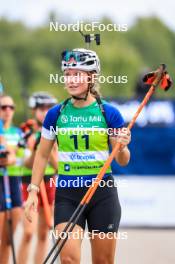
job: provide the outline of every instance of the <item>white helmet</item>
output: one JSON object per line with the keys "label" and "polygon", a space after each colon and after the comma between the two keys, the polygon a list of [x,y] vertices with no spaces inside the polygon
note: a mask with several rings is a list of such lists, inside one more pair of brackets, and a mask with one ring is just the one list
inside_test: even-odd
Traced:
{"label": "white helmet", "polygon": [[62,54],[62,71],[66,70],[67,69],[77,69],[90,72],[93,71],[94,71],[99,74],[100,72],[100,61],[97,54],[94,51],[81,48],[76,48],[71,51],[65,50]]}
{"label": "white helmet", "polygon": [[44,91],[41,91],[33,93],[29,99],[28,103],[29,107],[33,109],[37,107],[45,105],[49,105],[50,107],[55,105],[57,103],[57,99],[50,94]]}

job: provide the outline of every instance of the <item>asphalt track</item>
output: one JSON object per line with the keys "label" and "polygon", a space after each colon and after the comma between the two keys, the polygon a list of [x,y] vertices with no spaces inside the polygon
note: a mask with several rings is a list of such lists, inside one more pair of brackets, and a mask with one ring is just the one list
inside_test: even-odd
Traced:
{"label": "asphalt track", "polygon": [[[124,232],[125,236],[121,235],[121,239],[119,239],[117,252],[115,260],[115,264],[175,264],[175,230],[146,230],[141,229],[137,230],[131,229],[121,229],[120,232]],[[82,250],[82,257],[81,264],[91,264],[90,245],[88,239],[83,241]],[[16,249],[18,248],[22,230],[21,226],[19,225],[15,235]],[[34,238],[32,242],[32,246],[28,262],[27,264],[33,264],[33,256],[32,252],[34,251],[36,239]]]}

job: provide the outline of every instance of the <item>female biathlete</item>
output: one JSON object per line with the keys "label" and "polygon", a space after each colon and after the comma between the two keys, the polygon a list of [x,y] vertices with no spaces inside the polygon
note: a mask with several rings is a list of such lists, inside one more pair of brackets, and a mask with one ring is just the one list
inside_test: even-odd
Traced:
{"label": "female biathlete", "polygon": [[[51,95],[47,93],[43,92],[37,92],[32,95],[29,99],[29,106],[32,110],[36,123],[34,127],[35,131],[33,135],[28,138],[27,147],[25,151],[24,164],[22,172],[22,190],[23,202],[25,202],[27,198],[28,194],[27,189],[29,184],[31,180],[32,170],[33,163],[36,151],[40,140],[41,128],[46,114],[51,107],[56,104],[57,100]],[[33,238],[33,234],[37,233],[37,241],[36,250],[34,256],[34,263],[42,263],[44,259],[45,255],[47,251],[48,241],[48,232],[49,228],[46,221],[45,213],[43,207],[43,202],[41,196],[42,195],[38,195],[39,200],[38,209],[38,219],[36,214],[33,215],[33,223],[29,223],[24,216],[23,223],[24,231],[19,250],[18,259],[18,264],[23,264],[28,263],[29,252],[32,238]],[[54,177],[57,171],[58,155],[57,147],[54,146],[51,152],[48,163],[46,168],[44,180],[48,201],[52,211],[52,209],[55,196],[55,185],[50,189],[50,179]],[[37,221],[39,222],[37,226]]]}
{"label": "female biathlete", "polygon": [[[100,73],[100,65],[98,56],[94,51],[82,49],[75,49],[71,51],[66,51],[62,53],[62,69],[64,73],[66,81],[66,88],[70,96],[65,102],[54,107],[48,111],[43,125],[40,145],[34,162],[32,178],[27,201],[25,209],[25,213],[28,220],[32,222],[31,211],[36,208],[38,203],[37,194],[41,180],[42,180],[49,155],[55,140],[57,141],[59,154],[59,177],[57,183],[58,187],[56,191],[54,215],[55,226],[58,233],[62,231],[87,190],[89,185],[97,175],[100,169],[109,156],[109,144],[113,149],[117,141],[122,143],[122,148],[115,158],[119,165],[124,166],[128,164],[130,157],[130,153],[127,147],[131,139],[130,132],[126,129],[122,129],[118,137],[108,135],[108,128],[123,128],[124,121],[119,111],[108,103],[101,100],[96,87],[93,76],[94,73]],[[91,235],[92,260],[93,264],[113,264],[114,262],[116,243],[116,234],[118,230],[121,214],[121,210],[117,192],[111,172],[111,168],[109,168],[104,176],[104,183],[97,190],[92,199],[78,221],[71,235],[62,250],[60,255],[61,263],[69,263],[76,264],[80,263],[82,237],[81,235],[85,228],[86,221]],[[79,232],[80,237],[74,236],[74,232]],[[101,240],[101,233],[106,235]]]}
{"label": "female biathlete", "polygon": [[[18,151],[18,142],[21,137],[21,132],[19,128],[13,126],[12,122],[15,110],[15,107],[13,99],[10,96],[4,95],[0,97],[0,118],[3,122],[3,131],[4,129],[3,137],[4,135],[7,150],[11,153],[4,158],[0,158],[0,167],[6,167],[8,172],[10,188],[12,204],[11,214],[13,229],[14,232],[19,221],[22,213],[21,208],[22,204],[21,193],[20,162],[20,157]],[[0,263],[8,263],[11,248],[8,223],[6,215],[6,209],[5,192],[3,180],[3,174],[0,169],[0,237],[1,241],[0,246]]]}

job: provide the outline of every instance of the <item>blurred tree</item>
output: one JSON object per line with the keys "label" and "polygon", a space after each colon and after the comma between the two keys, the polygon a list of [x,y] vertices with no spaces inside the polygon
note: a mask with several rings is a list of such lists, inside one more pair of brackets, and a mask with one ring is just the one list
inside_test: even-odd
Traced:
{"label": "blurred tree", "polygon": [[[60,55],[62,50],[80,47],[85,47],[84,41],[79,32],[67,31],[49,31],[49,23],[37,28],[29,28],[18,22],[10,22],[5,19],[0,19],[0,75],[4,84],[7,93],[13,96],[17,105],[17,112],[16,119],[18,123],[27,116],[26,103],[27,98],[32,92],[40,90],[47,90],[57,96],[59,101],[66,97],[66,92],[64,88],[64,84],[56,83],[49,83],[49,73],[61,75],[60,62]],[[102,94],[106,97],[121,97],[130,98],[134,96],[136,83],[140,72],[143,68],[148,67],[153,70],[162,62],[167,63],[169,70],[172,76],[174,72],[175,42],[175,34],[156,17],[150,17],[148,18],[139,18],[134,25],[125,32],[114,31],[110,32],[107,31],[101,32],[101,45],[97,46],[93,43],[91,46],[99,55],[101,61],[102,75],[106,76],[113,75],[116,79],[119,82],[119,76],[127,76],[128,82],[124,84],[123,83],[101,83]],[[49,17],[49,21],[68,21],[68,19],[64,20],[54,12],[50,12]],[[114,23],[111,19],[104,17],[100,22],[105,24]],[[172,89],[171,91],[167,93],[167,97],[174,97],[174,93]],[[161,90],[156,96],[161,97],[166,97]]]}

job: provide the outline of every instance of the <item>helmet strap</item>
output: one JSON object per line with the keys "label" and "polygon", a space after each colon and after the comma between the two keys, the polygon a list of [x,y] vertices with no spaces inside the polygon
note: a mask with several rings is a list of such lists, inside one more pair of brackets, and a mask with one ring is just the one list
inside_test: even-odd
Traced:
{"label": "helmet strap", "polygon": [[85,96],[84,97],[72,96],[73,99],[78,100],[82,100],[86,101],[89,93],[90,89],[88,88]]}

